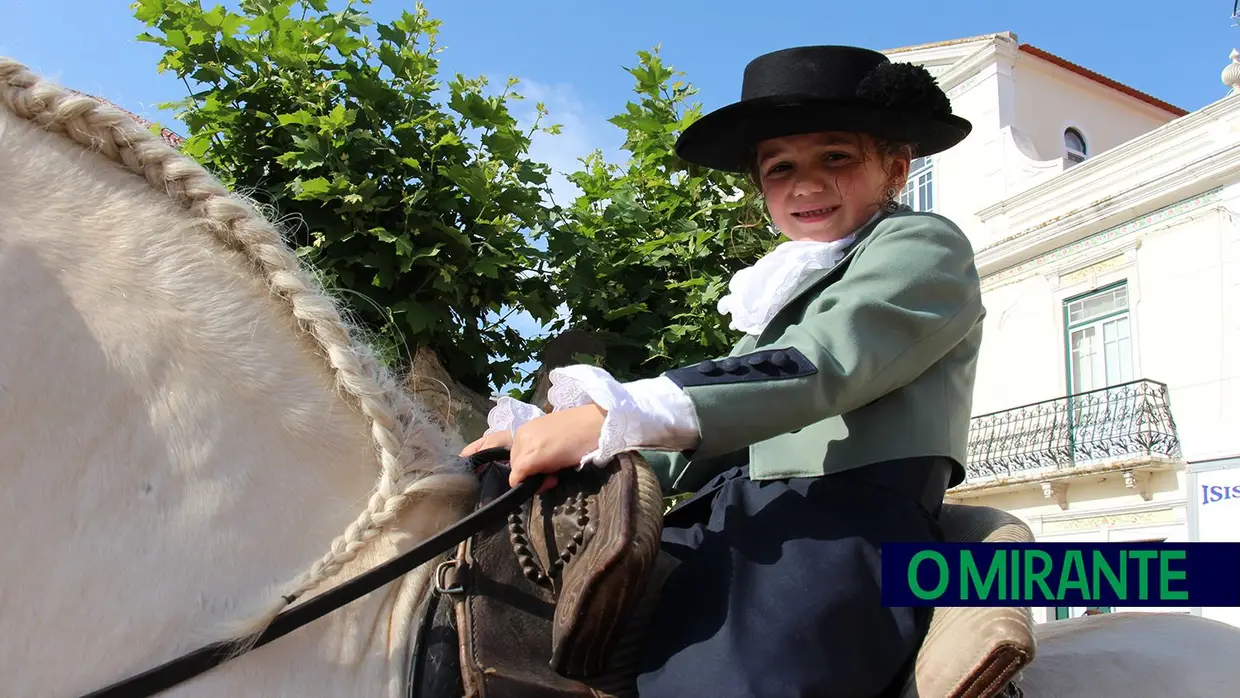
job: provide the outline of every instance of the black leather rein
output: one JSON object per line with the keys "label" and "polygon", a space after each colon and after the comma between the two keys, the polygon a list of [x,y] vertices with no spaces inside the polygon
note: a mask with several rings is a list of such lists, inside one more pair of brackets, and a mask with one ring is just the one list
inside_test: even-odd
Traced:
{"label": "black leather rein", "polygon": [[[403,554],[322,594],[279,614],[254,642],[238,648],[235,641],[220,642],[205,646],[147,671],[88,694],[82,698],[146,698],[178,685],[248,651],[260,647],[334,611],[396,579],[455,546],[484,528],[500,521],[537,492],[546,476],[535,475]],[[506,449],[486,449],[468,458],[474,469],[494,462],[507,460],[509,454]]]}

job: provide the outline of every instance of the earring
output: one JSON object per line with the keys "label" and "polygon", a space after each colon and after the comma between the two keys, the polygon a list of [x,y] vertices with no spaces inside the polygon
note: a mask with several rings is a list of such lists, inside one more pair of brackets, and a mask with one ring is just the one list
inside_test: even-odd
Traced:
{"label": "earring", "polygon": [[897,192],[895,188],[891,186],[886,192],[887,201],[885,205],[887,212],[892,213],[896,212],[899,208],[899,204],[896,199]]}

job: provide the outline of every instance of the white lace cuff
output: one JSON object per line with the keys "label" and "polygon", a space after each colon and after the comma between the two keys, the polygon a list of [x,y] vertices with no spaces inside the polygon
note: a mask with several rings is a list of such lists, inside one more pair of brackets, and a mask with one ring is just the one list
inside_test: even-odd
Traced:
{"label": "white lace cuff", "polygon": [[700,438],[695,408],[688,396],[671,380],[663,376],[621,384],[604,370],[588,365],[574,365],[553,370],[549,376],[552,384],[547,397],[555,411],[594,403],[607,412],[599,437],[598,448],[583,457],[581,465],[605,463],[621,452],[641,449],[671,451],[684,450],[696,446]]}
{"label": "white lace cuff", "polygon": [[499,397],[487,417],[488,427],[484,434],[499,432],[510,432],[527,422],[546,415],[541,409],[534,405],[522,402],[510,397]]}

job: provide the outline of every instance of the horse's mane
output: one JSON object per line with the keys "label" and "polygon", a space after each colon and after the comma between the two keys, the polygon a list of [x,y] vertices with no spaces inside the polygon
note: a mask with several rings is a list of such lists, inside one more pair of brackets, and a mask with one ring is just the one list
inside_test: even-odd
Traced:
{"label": "horse's mane", "polygon": [[250,204],[227,189],[202,166],[174,148],[118,108],[43,80],[15,60],[0,57],[0,101],[7,110],[92,152],[98,153],[143,179],[158,192],[164,193],[195,218],[202,228],[230,249],[240,252],[309,337],[329,367],[337,388],[366,418],[377,453],[380,475],[363,511],[330,546],[330,550],[288,585],[287,590],[261,617],[243,621],[245,631],[260,631],[281,609],[314,590],[356,557],[412,500],[447,493],[459,498],[465,470],[454,453],[453,436],[437,426],[402,388],[397,378],[379,362],[374,351],[347,324],[339,306],[303,265],[273,225]]}

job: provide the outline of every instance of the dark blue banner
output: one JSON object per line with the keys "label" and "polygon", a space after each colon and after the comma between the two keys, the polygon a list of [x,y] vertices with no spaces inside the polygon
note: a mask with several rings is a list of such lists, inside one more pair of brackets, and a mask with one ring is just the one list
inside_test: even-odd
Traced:
{"label": "dark blue banner", "polygon": [[882,594],[884,606],[1019,606],[1240,607],[1240,543],[1034,543],[887,543],[882,545]]}

